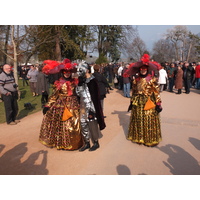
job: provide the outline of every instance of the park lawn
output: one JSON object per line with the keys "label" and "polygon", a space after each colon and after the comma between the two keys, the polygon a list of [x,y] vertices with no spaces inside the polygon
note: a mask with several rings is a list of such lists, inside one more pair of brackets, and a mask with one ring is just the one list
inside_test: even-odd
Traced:
{"label": "park lawn", "polygon": [[[41,105],[41,95],[33,97],[29,86],[23,86],[22,84],[22,80],[20,79],[18,80],[19,88],[19,89],[21,93],[21,98],[22,99],[18,100],[19,111],[18,114],[17,119],[21,119],[24,118],[24,117],[42,110]],[[2,102],[0,102],[0,123],[5,123],[6,121],[5,112],[4,103]],[[28,102],[32,104],[33,108],[29,110],[24,108],[24,103],[28,103]],[[50,88],[50,92],[51,94],[51,90]]]}

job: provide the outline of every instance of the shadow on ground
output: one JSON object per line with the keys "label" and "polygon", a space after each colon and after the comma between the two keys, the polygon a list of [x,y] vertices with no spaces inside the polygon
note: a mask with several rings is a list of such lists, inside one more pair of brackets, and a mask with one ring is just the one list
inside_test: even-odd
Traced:
{"label": "shadow on ground", "polygon": [[200,175],[200,166],[198,163],[198,161],[182,148],[176,145],[168,144],[167,145],[160,147],[154,147],[157,148],[169,156],[169,157],[167,160],[167,162],[163,161],[164,165],[168,167],[169,168],[171,173],[175,175]]}
{"label": "shadow on ground", "polygon": [[198,150],[200,150],[200,140],[195,138],[190,137],[189,140],[194,147]]}
{"label": "shadow on ground", "polygon": [[[21,162],[21,160],[27,151],[28,150],[27,145],[27,143],[22,143],[18,145],[17,145],[13,148],[5,152],[0,158],[0,175],[46,175],[48,174],[48,170],[46,169],[47,161],[47,151],[43,151],[43,150],[33,153],[23,162]],[[5,147],[5,145],[1,144],[0,145],[0,152],[2,152]],[[39,162],[41,164],[35,164]]]}
{"label": "shadow on ground", "polygon": [[31,112],[37,108],[34,107],[38,104],[32,104],[31,103],[32,107],[31,109],[25,109],[25,108],[20,111],[17,117],[17,119],[21,119],[29,115],[27,114],[30,112]]}
{"label": "shadow on ground", "polygon": [[118,165],[117,167],[117,171],[118,175],[131,175],[131,172],[129,168],[125,165]]}
{"label": "shadow on ground", "polygon": [[116,110],[111,113],[112,114],[117,114],[119,119],[120,126],[122,126],[124,133],[125,137],[127,138],[128,133],[128,129],[130,120],[130,116],[128,112],[126,111],[118,111]]}

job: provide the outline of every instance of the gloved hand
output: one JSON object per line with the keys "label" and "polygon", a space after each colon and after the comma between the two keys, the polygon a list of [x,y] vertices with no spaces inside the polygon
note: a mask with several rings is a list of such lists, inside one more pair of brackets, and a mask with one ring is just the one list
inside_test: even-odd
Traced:
{"label": "gloved hand", "polygon": [[88,119],[91,120],[93,120],[95,117],[95,113],[91,111],[89,111]]}
{"label": "gloved hand", "polygon": [[132,106],[132,102],[131,100],[129,107],[128,106],[128,111],[127,111],[128,113],[131,109],[132,111],[133,104]]}
{"label": "gloved hand", "polygon": [[42,94],[43,95],[48,95],[47,91],[43,91]]}
{"label": "gloved hand", "polygon": [[44,107],[43,110],[43,115],[45,115],[50,108],[51,107]]}
{"label": "gloved hand", "polygon": [[155,108],[155,109],[159,114],[162,110],[162,108],[161,104],[157,104]]}
{"label": "gloved hand", "polygon": [[81,76],[79,76],[78,79],[79,83],[78,81],[78,86],[82,86],[85,81],[85,78]]}

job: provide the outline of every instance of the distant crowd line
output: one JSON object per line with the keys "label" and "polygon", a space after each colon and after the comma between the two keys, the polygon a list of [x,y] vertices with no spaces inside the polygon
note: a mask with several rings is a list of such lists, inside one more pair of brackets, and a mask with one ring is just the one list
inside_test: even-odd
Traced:
{"label": "distant crowd line", "polygon": [[[161,63],[162,69],[156,72],[154,72],[154,76],[157,77],[158,82],[160,86],[160,92],[165,91],[174,92],[174,88],[177,90],[177,94],[181,94],[183,89],[185,89],[185,93],[188,94],[190,93],[190,88],[200,89],[200,62],[196,63],[196,62],[179,61],[181,62],[177,62],[171,63],[167,62]],[[104,63],[100,65],[99,73],[105,77],[108,82],[107,93],[109,93],[109,89],[113,89],[110,87],[115,87],[115,88],[123,91],[124,97],[130,98],[130,93],[133,79],[137,77],[137,73],[134,77],[127,77],[125,72],[129,67],[130,63],[120,62],[122,63]],[[33,96],[37,96],[40,94],[45,95],[42,99],[42,103],[43,105],[46,101],[43,99],[47,100],[49,94],[49,90],[43,94],[41,90],[41,82],[38,83],[38,74],[42,73],[42,69],[43,65],[41,64],[34,65],[28,65],[18,66],[18,73],[19,79],[23,79],[23,86],[29,86]],[[43,74],[44,78],[45,76],[48,87],[55,82],[54,81],[59,79],[61,75],[57,74],[50,75],[48,76]],[[91,63],[92,69],[92,73],[94,73],[93,66]],[[2,71],[2,66],[0,66],[0,74]]]}
{"label": "distant crowd line", "polygon": [[[173,92],[177,89],[177,94],[181,94],[182,93],[182,89],[185,89],[185,93],[188,94],[190,93],[190,88],[200,89],[200,62],[192,62],[190,63],[186,61],[179,61],[181,62],[177,62],[171,63],[167,62],[161,63],[161,65],[162,69],[157,71],[153,74],[157,79],[160,86],[160,92],[165,91]],[[124,63],[114,64],[112,65],[111,63],[106,65],[102,65],[102,72],[106,77],[109,81],[109,83],[114,83],[115,88],[119,89],[124,91],[124,96],[126,97],[130,97],[130,94],[129,94],[132,83],[132,80],[137,77],[137,73],[135,76],[131,77],[127,77],[126,72],[125,74],[126,71],[129,67],[130,63]]]}

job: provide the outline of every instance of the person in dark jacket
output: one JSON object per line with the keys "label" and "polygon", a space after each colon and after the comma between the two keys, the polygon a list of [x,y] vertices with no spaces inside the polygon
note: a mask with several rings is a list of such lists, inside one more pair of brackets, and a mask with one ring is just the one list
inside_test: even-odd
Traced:
{"label": "person in dark jacket", "polygon": [[27,87],[29,85],[27,75],[28,71],[26,67],[24,66],[22,66],[21,71],[21,77],[23,81],[23,85],[24,87],[26,83]]}
{"label": "person in dark jacket", "polygon": [[94,72],[93,74],[96,79],[98,83],[99,88],[100,98],[102,109],[104,108],[104,98],[106,98],[106,95],[107,91],[110,87],[106,78],[101,74],[100,74],[99,70],[100,72],[100,66],[98,65],[94,65]]}
{"label": "person in dark jacket", "polygon": [[173,92],[174,83],[175,77],[175,64],[173,63],[172,62],[168,70],[167,71],[168,78],[169,82],[169,92]]}
{"label": "person in dark jacket", "polygon": [[44,106],[48,101],[49,92],[49,88],[48,79],[47,81],[48,76],[43,73],[42,70],[42,66],[39,66],[38,68],[38,72],[39,72],[37,76],[36,89],[36,93],[40,95],[42,95],[41,100],[42,107],[44,107]]}
{"label": "person in dark jacket", "polygon": [[190,93],[191,81],[192,77],[193,79],[194,72],[194,68],[190,65],[188,64],[190,63],[186,62],[183,67],[182,69],[183,71],[183,76],[185,91],[186,94],[189,94]]}

